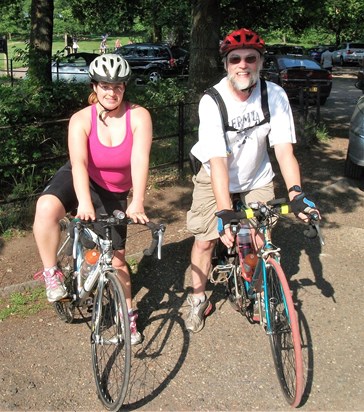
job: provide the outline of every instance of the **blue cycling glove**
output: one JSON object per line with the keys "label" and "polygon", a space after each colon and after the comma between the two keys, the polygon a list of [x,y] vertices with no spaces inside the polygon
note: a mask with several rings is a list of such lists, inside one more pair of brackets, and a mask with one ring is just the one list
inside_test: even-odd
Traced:
{"label": "blue cycling glove", "polygon": [[294,197],[291,201],[290,203],[292,212],[297,216],[300,213],[309,213],[312,209],[316,209],[316,207],[315,203],[307,198],[305,193],[303,192]]}
{"label": "blue cycling glove", "polygon": [[215,214],[218,218],[218,227],[217,227],[219,234],[219,236],[223,236],[226,228],[230,227],[231,221],[236,221],[236,216],[234,211],[232,210],[225,209],[215,213]]}

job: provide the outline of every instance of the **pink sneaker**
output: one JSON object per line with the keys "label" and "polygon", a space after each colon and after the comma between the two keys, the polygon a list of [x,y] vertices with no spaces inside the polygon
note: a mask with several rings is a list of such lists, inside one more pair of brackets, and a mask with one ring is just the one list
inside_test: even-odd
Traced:
{"label": "pink sneaker", "polygon": [[142,337],[140,333],[138,332],[137,328],[136,321],[138,317],[138,314],[132,311],[133,312],[129,313],[130,330],[131,334],[131,345],[136,345],[142,342]]}

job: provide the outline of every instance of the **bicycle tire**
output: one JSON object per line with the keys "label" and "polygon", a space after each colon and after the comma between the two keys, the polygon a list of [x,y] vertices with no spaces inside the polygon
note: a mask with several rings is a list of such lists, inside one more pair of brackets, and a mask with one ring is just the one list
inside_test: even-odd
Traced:
{"label": "bicycle tire", "polygon": [[276,371],[282,391],[287,401],[292,407],[296,407],[300,404],[303,393],[303,364],[301,342],[298,321],[291,294],[286,277],[280,264],[274,258],[268,258],[266,263],[267,269],[267,284],[269,299],[268,309],[272,332],[269,336],[271,349]]}
{"label": "bicycle tire", "polygon": [[[60,241],[57,253],[57,265],[63,274],[64,276],[64,284],[69,294],[72,295],[73,285],[73,269],[72,246],[72,242],[68,231],[70,223],[69,218],[65,217],[59,221],[60,231]],[[75,312],[75,308],[71,306],[70,299],[65,298],[59,301],[53,302],[53,307],[59,318],[66,323],[73,323]]]}
{"label": "bicycle tire", "polygon": [[92,329],[91,340],[92,360],[94,376],[98,395],[105,408],[110,411],[118,411],[121,407],[125,398],[129,381],[131,366],[131,351],[130,330],[128,313],[125,296],[120,282],[116,273],[112,271],[105,272],[105,281],[103,286],[97,288],[92,317]]}

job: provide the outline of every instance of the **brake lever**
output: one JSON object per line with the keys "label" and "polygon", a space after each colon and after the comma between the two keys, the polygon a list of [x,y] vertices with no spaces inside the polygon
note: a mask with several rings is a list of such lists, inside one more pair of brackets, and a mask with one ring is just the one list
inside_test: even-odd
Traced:
{"label": "brake lever", "polygon": [[157,249],[157,256],[160,261],[161,257],[161,252],[165,229],[166,231],[166,226],[163,224],[156,225],[149,221],[146,225],[152,230],[152,242],[149,248],[144,250],[143,253],[146,256],[152,256],[152,255],[154,251],[156,247]]}
{"label": "brake lever", "polygon": [[314,212],[309,215],[310,219],[309,226],[308,228],[304,230],[304,236],[308,238],[313,239],[317,237],[318,235],[320,242],[320,243],[323,247],[325,244],[325,242],[322,234],[321,231],[319,223],[319,216],[317,212]]}
{"label": "brake lever", "polygon": [[162,254],[161,250],[162,250],[163,241],[164,237],[164,233],[166,229],[166,226],[162,224],[161,224],[158,231],[158,245],[157,256],[159,260],[161,260]]}
{"label": "brake lever", "polygon": [[321,245],[324,246],[325,244],[325,242],[323,236],[321,232],[320,226],[318,222],[314,222],[313,224],[318,236],[320,240]]}

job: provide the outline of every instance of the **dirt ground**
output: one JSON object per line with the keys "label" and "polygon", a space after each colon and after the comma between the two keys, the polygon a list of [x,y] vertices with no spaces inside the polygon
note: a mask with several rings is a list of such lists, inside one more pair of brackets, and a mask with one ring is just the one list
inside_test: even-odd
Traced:
{"label": "dirt ground", "polygon": [[[186,299],[190,284],[189,259],[192,239],[185,226],[185,215],[191,201],[192,184],[189,180],[172,183],[162,182],[148,190],[146,203],[150,218],[168,224],[162,261],[141,256],[140,251],[148,245],[148,238],[133,227],[128,243],[128,255],[141,260],[137,272],[133,277],[133,294],[140,313],[139,326],[144,336],[144,343],[134,349],[130,388],[124,410],[168,410],[288,410],[280,392],[269,350],[268,340],[259,328],[251,326],[226,304],[221,287],[209,288],[215,311],[200,334],[190,336],[184,329],[183,318],[187,310]],[[362,306],[360,275],[362,270],[359,246],[364,232],[363,211],[364,183],[342,178],[347,146],[347,127],[357,99],[362,93],[354,88],[354,76],[349,70],[335,74],[333,92],[320,113],[328,123],[331,140],[309,148],[297,147],[296,154],[301,165],[304,189],[315,197],[323,212],[323,229],[327,244],[322,250],[316,241],[309,242],[302,237],[303,226],[297,222],[276,228],[276,241],[284,250],[283,263],[297,303],[304,343],[306,386],[301,408],[305,410],[363,410],[363,349]],[[85,323],[63,324],[50,308],[34,317],[8,319],[0,323],[0,410],[64,410],[81,411],[102,410],[95,392],[89,349],[89,331]],[[23,237],[0,244],[0,296],[19,289],[19,284],[33,286],[32,276],[41,266],[32,235],[28,233]],[[279,176],[276,183],[278,195],[284,193]]]}

